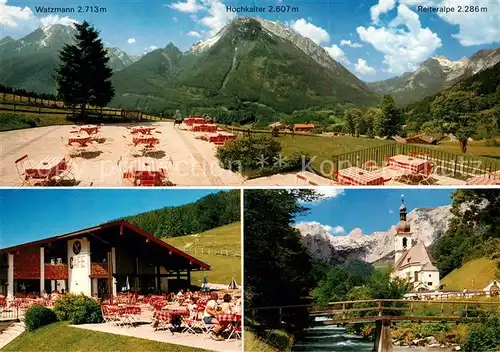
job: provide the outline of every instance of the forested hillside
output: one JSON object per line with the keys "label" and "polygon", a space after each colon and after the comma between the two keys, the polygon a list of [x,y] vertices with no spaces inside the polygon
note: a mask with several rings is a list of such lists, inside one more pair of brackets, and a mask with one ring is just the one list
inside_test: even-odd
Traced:
{"label": "forested hillside", "polygon": [[437,261],[437,266],[442,277],[475,258],[488,258],[497,262],[497,268],[500,269],[500,189],[459,189],[453,195],[452,212],[454,216],[446,233],[435,243],[433,251],[434,256]]}
{"label": "forested hillside", "polygon": [[169,207],[128,217],[124,219],[157,237],[174,237],[206,231],[220,226],[229,224],[240,221],[240,190],[232,190],[225,192],[221,192],[209,195],[193,203],[188,204],[176,207]]}
{"label": "forested hillside", "polygon": [[[404,110],[407,125],[406,130],[410,132],[425,132],[429,133],[442,132],[450,132],[456,134],[464,134],[464,137],[471,137],[475,139],[490,138],[499,134],[500,105],[500,63],[493,67],[483,71],[433,96],[409,105]],[[443,130],[444,123],[450,127],[450,131]]]}

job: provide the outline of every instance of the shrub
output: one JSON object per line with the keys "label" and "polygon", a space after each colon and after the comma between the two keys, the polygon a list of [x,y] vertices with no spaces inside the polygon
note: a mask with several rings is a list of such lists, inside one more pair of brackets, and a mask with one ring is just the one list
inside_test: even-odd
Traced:
{"label": "shrub", "polygon": [[492,351],[497,350],[500,345],[500,315],[492,315],[485,318],[481,323],[475,324],[471,327],[467,336],[467,340],[463,346],[464,347],[464,351],[469,352]]}
{"label": "shrub", "polygon": [[260,169],[264,167],[273,165],[281,152],[281,146],[280,142],[273,139],[268,136],[259,135],[257,136],[244,136],[232,141],[227,142],[224,146],[218,149],[216,155],[222,165],[225,169],[236,170],[243,172]]}
{"label": "shrub", "polygon": [[280,351],[286,351],[290,350],[291,346],[293,346],[294,342],[293,336],[289,335],[285,331],[273,329],[274,330],[266,330],[264,341],[268,344]]}
{"label": "shrub", "polygon": [[59,320],[64,321],[69,321],[73,324],[101,323],[103,321],[101,309],[99,303],[93,299],[83,295],[66,294],[60,297],[56,302],[54,310]]}
{"label": "shrub", "polygon": [[55,313],[51,309],[41,306],[36,306],[36,305],[29,308],[25,314],[25,326],[28,331],[33,331],[43,326],[51,324],[57,321],[57,317]]}

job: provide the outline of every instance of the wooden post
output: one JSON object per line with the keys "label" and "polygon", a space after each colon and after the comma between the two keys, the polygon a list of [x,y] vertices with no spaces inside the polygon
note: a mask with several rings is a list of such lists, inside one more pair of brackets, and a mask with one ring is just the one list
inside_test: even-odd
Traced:
{"label": "wooden post", "polygon": [[282,307],[280,307],[279,310],[279,325],[283,324],[282,323]]}
{"label": "wooden post", "polygon": [[383,312],[382,301],[379,300],[378,303],[378,315],[381,316],[383,315]]}
{"label": "wooden post", "polygon": [[113,295],[113,258],[111,250],[110,252],[109,250],[107,254],[108,258],[108,296],[111,304],[112,303],[113,303],[114,298]]}

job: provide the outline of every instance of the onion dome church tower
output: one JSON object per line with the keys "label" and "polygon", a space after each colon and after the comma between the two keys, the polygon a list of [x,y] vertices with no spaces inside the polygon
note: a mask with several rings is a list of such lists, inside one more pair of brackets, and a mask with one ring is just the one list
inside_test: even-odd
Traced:
{"label": "onion dome church tower", "polygon": [[396,232],[394,237],[395,253],[395,263],[397,263],[405,251],[413,246],[413,240],[410,225],[407,221],[407,211],[406,207],[404,203],[404,198],[402,195],[402,203],[399,209],[400,215],[400,220],[396,227]]}

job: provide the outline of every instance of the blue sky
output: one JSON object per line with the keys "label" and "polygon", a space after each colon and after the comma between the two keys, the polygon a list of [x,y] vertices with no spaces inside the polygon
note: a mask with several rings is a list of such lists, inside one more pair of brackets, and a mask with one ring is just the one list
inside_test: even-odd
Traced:
{"label": "blue sky", "polygon": [[176,206],[193,202],[209,194],[218,192],[218,190],[92,190],[76,190],[54,189],[45,190],[29,189],[25,190],[3,189],[0,193],[0,249],[14,245],[58,235],[86,228],[113,220],[125,216],[132,215],[169,206]]}
{"label": "blue sky", "polygon": [[416,208],[436,207],[451,204],[451,195],[454,190],[447,189],[357,189],[355,190],[342,190],[335,192],[327,190],[328,198],[319,202],[305,205],[311,208],[309,213],[296,219],[296,222],[315,222],[328,227],[329,232],[336,235],[343,235],[348,234],[355,228],[361,228],[365,234],[370,234],[376,231],[386,231],[399,221],[399,208],[401,204],[401,198],[403,194],[408,213]]}
{"label": "blue sky", "polygon": [[[73,20],[88,20],[101,31],[103,39],[111,46],[117,46],[130,53],[140,54],[158,47],[164,47],[171,41],[182,50],[187,50],[196,42],[209,38],[226,23],[237,16],[256,16],[251,13],[234,13],[226,11],[226,6],[266,6],[266,11],[257,15],[268,20],[279,21],[321,45],[337,60],[363,80],[370,81],[391,77],[416,68],[419,63],[432,56],[441,55],[455,61],[464,56],[470,56],[480,49],[500,46],[500,0],[380,0],[344,0],[326,1],[262,0],[258,1],[220,0],[110,1],[102,0],[96,5],[106,9],[106,13],[92,13],[48,14],[36,13],[35,6],[73,7],[97,4],[85,0],[74,2],[0,0],[0,37],[10,35],[15,38],[20,38],[42,24],[67,23]],[[419,10],[418,6],[444,6],[455,9],[453,13],[426,13]],[[298,7],[298,12],[278,13],[269,13],[267,6],[277,6]],[[472,13],[458,13],[459,5],[464,9],[469,5],[478,6],[479,11]]]}

